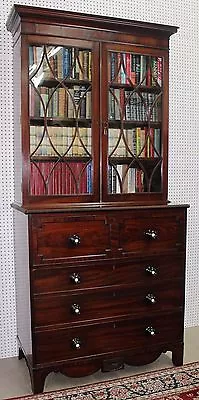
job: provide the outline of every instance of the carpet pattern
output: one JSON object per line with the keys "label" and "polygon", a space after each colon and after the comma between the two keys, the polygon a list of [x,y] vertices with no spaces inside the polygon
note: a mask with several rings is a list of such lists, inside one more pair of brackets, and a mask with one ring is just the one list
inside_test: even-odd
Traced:
{"label": "carpet pattern", "polygon": [[145,400],[199,400],[199,362],[184,365],[183,367],[169,368],[149,373],[122,378],[94,384],[56,391],[33,396],[27,396],[23,397],[23,400],[132,400],[136,399]]}

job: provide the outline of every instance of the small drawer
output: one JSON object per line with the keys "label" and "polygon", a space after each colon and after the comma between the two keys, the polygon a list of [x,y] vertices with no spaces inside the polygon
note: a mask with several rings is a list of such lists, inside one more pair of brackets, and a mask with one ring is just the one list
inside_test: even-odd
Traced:
{"label": "small drawer", "polygon": [[35,264],[55,262],[59,262],[69,258],[78,259],[96,257],[105,257],[110,248],[110,237],[109,228],[105,216],[99,215],[88,216],[78,215],[65,215],[48,216],[32,216],[33,254],[33,263]]}
{"label": "small drawer", "polygon": [[156,210],[144,210],[132,213],[132,215],[124,217],[120,227],[120,248],[122,253],[126,255],[130,253],[137,254],[137,253],[149,255],[155,253],[159,254],[164,252],[173,253],[183,252],[185,247],[185,228],[184,211],[180,209],[171,209]]}
{"label": "small drawer", "polygon": [[180,312],[171,314],[163,314],[151,317],[149,316],[139,319],[131,319],[100,324],[95,324],[76,327],[72,327],[67,329],[49,330],[38,331],[34,333],[35,355],[35,361],[37,364],[68,360],[95,354],[95,356],[116,351],[123,351],[137,348],[138,345],[147,351],[154,346],[158,352],[157,346],[182,341],[183,314]]}
{"label": "small drawer", "polygon": [[103,289],[93,292],[87,292],[77,295],[51,295],[35,296],[34,300],[34,312],[33,323],[36,327],[61,324],[68,324],[108,318],[113,318],[128,315],[132,316],[153,314],[159,312],[171,311],[182,306],[184,298],[183,282],[182,279],[167,283],[163,282],[150,288],[150,285],[127,288],[124,290],[117,289],[108,291]]}
{"label": "small drawer", "polygon": [[184,278],[184,257],[180,255],[178,256],[172,256],[164,255],[164,257],[149,257],[146,259],[137,259],[130,261],[113,261],[101,263],[101,262],[90,263],[85,265],[58,266],[36,267],[31,271],[32,281],[32,288],[33,294],[52,293],[67,291],[82,290],[86,288],[96,288],[104,286],[117,285],[130,285],[135,286],[139,283],[145,283],[151,286],[166,279]]}

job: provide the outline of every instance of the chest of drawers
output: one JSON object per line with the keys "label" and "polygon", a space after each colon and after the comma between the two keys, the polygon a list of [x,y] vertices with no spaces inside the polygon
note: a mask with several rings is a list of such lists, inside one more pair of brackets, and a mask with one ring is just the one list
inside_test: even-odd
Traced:
{"label": "chest of drawers", "polygon": [[92,373],[100,368],[105,371],[124,367],[125,363],[135,365],[148,363],[154,360],[163,352],[172,351],[174,365],[182,364],[183,356],[184,301],[186,206],[157,206],[155,207],[136,207],[128,209],[97,209],[88,211],[39,213],[29,214],[27,223],[28,233],[27,240],[30,245],[29,264],[30,299],[29,338],[29,351],[25,347],[23,341],[24,329],[19,330],[20,356],[25,356],[31,372],[34,392],[42,391],[46,375],[52,371],[60,371],[69,376],[80,376]]}

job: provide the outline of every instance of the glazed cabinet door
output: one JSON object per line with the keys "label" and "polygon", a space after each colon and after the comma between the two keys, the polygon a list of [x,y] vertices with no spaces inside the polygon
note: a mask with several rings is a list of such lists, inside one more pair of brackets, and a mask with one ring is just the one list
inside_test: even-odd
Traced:
{"label": "glazed cabinet door", "polygon": [[168,57],[167,50],[148,49],[143,47],[118,44],[104,44],[103,49],[103,89],[102,120],[103,164],[104,168],[103,175],[103,196],[105,201],[113,201],[128,200],[139,204],[150,202],[156,203],[166,201],[167,193],[167,143],[168,131],[167,122],[168,112],[167,108],[168,98],[167,88],[168,84]]}
{"label": "glazed cabinet door", "polygon": [[99,151],[99,135],[98,131],[99,117],[99,88],[98,45],[90,41],[70,39],[48,38],[43,37],[42,42],[36,38],[31,39],[26,44],[26,56],[28,60],[29,75],[27,79],[28,95],[28,108],[27,110],[24,97],[24,108],[28,114],[28,118],[23,118],[24,155],[26,162],[24,170],[25,194],[29,201],[43,201],[52,202],[59,197],[59,201],[81,202],[98,200],[97,187],[99,169],[98,165]]}

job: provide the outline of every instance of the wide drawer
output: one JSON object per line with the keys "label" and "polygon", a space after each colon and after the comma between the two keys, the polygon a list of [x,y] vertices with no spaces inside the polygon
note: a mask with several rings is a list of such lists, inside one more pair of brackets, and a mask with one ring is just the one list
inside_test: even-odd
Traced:
{"label": "wide drawer", "polygon": [[139,210],[128,215],[123,215],[120,227],[120,249],[123,254],[136,253],[142,253],[147,254],[169,252],[176,253],[180,251],[184,251],[185,243],[185,224],[184,209],[172,209],[157,210],[150,209],[148,210]]}
{"label": "wide drawer", "polygon": [[111,257],[121,257],[131,255],[131,256],[161,254],[174,254],[183,253],[185,249],[185,210],[182,208],[166,208],[136,208],[129,210],[113,210],[86,212],[69,214],[71,213],[31,215],[31,227],[30,231],[31,235],[32,265],[55,263],[60,263],[73,260],[77,262],[95,259],[107,259]]}
{"label": "wide drawer", "polygon": [[73,328],[54,330],[45,330],[34,333],[34,337],[35,351],[34,355],[36,364],[40,364],[67,360],[85,356],[105,354],[117,351],[122,351],[135,348],[139,345],[139,348],[146,349],[150,349],[153,345],[158,352],[158,345],[178,341],[182,341],[183,329],[183,314],[180,312],[173,314],[164,314],[154,317],[147,317],[139,319],[124,320],[101,324],[94,324]]}
{"label": "wide drawer", "polygon": [[184,256],[172,256],[164,255],[164,257],[149,257],[146,259],[137,259],[125,262],[121,260],[117,261],[88,263],[90,264],[82,265],[61,266],[35,267],[32,271],[32,290],[34,294],[53,292],[77,290],[88,288],[94,288],[113,285],[136,285],[140,282],[150,286],[168,278],[172,280],[176,278],[184,278]]}
{"label": "wide drawer", "polygon": [[33,322],[35,327],[49,325],[78,323],[76,322],[101,319],[106,318],[112,318],[127,315],[146,315],[160,312],[171,311],[183,305],[184,293],[183,280],[178,280],[174,281],[167,281],[151,286],[150,285],[127,288],[124,291],[117,288],[108,290],[103,289],[92,292],[85,291],[81,294],[65,295],[45,295],[35,296],[33,309],[34,313]]}
{"label": "wide drawer", "polygon": [[64,259],[77,258],[88,258],[92,256],[97,257],[104,257],[110,249],[110,238],[109,227],[105,216],[100,214],[91,216],[87,215],[73,215],[61,214],[63,215],[47,216],[32,216],[33,252],[33,264],[52,262],[59,262]]}

